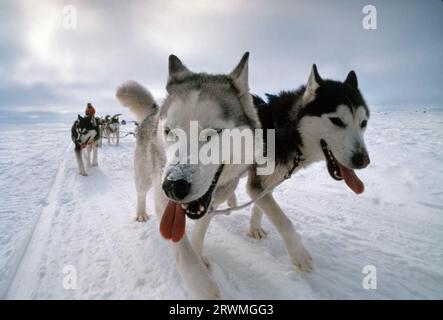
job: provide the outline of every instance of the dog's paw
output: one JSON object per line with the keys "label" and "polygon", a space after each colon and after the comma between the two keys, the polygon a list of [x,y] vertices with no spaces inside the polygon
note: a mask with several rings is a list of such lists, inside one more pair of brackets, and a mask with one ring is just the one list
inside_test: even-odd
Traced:
{"label": "dog's paw", "polygon": [[312,258],[308,251],[301,245],[298,249],[293,251],[291,255],[291,258],[292,262],[299,271],[308,273],[314,271],[314,263]]}
{"label": "dog's paw", "polygon": [[[178,269],[186,284],[187,289],[194,299],[213,300],[222,298],[221,296],[219,288],[208,269],[208,260],[202,256],[198,255],[193,249],[189,252],[183,252],[175,257],[176,259]],[[189,250],[193,248],[188,245]]]}
{"label": "dog's paw", "polygon": [[250,231],[248,232],[248,236],[254,239],[260,240],[263,239],[267,238],[267,232],[262,229],[261,227],[256,227],[258,228],[250,228]]}
{"label": "dog's paw", "polygon": [[98,167],[98,163],[92,163],[92,167]]}
{"label": "dog's paw", "polygon": [[217,300],[221,299],[221,294],[218,286],[216,282],[210,277],[208,277],[204,282],[204,286],[202,282],[199,284],[201,288],[198,288],[198,292],[194,293],[193,295],[196,299],[211,300]]}
{"label": "dog's paw", "polygon": [[149,216],[145,213],[141,214],[137,214],[136,221],[141,222],[146,222],[149,218]]}
{"label": "dog's paw", "polygon": [[227,201],[227,204],[229,208],[233,208],[238,206],[236,205],[238,205],[236,196],[232,196],[234,197],[230,197]]}
{"label": "dog's paw", "polygon": [[220,300],[221,298],[221,294],[218,285],[213,281],[211,281],[210,287],[208,293],[207,299],[212,300]]}
{"label": "dog's paw", "polygon": [[80,175],[83,176],[87,176],[89,175],[85,172],[80,172]]}

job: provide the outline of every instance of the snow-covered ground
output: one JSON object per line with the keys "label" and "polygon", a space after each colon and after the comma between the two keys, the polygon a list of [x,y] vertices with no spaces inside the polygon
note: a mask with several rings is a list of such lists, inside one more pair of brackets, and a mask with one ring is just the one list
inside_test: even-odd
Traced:
{"label": "snow-covered ground", "polygon": [[[343,183],[331,180],[322,162],[300,172],[276,190],[275,197],[296,226],[315,261],[316,271],[311,274],[299,274],[291,265],[282,240],[266,219],[263,225],[268,232],[267,240],[256,241],[248,237],[249,209],[226,216],[217,216],[212,222],[206,242],[206,254],[212,263],[212,272],[221,289],[223,298],[264,299],[366,299],[443,299],[443,112],[411,112],[373,113],[367,133],[367,142],[372,162],[369,168],[358,173],[366,185],[365,194],[356,197]],[[0,127],[0,298],[64,299],[190,299],[175,268],[167,244],[158,233],[158,222],[154,215],[144,224],[134,221],[136,197],[132,171],[133,136],[123,139],[120,147],[105,145],[99,152],[99,167],[90,169],[88,178],[78,175],[70,139],[70,124],[29,125],[4,125]],[[375,265],[377,273],[377,290],[367,290],[362,287],[363,269],[367,265]],[[66,266],[73,266],[77,270],[78,286],[76,290],[63,289]],[[237,191],[240,203],[247,200],[243,185]]]}

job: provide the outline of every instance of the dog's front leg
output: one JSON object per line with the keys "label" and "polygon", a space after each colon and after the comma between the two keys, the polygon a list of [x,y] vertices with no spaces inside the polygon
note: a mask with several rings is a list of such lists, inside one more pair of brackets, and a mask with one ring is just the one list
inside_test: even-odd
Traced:
{"label": "dog's front leg", "polygon": [[144,222],[148,220],[148,217],[146,205],[146,198],[148,190],[151,188],[152,182],[152,176],[154,169],[150,165],[147,158],[148,151],[144,148],[137,144],[135,149],[134,156],[134,173],[135,183],[137,194],[137,202],[136,217],[136,221],[140,222]]}
{"label": "dog's front leg", "polygon": [[197,253],[202,259],[205,264],[209,267],[209,263],[208,259],[203,256],[203,247],[206,233],[213,215],[207,213],[204,217],[196,221],[193,229],[191,235],[191,242],[193,247]]}
{"label": "dog's front leg", "polygon": [[89,144],[86,148],[85,156],[86,158],[86,163],[87,167],[91,167],[91,152],[92,146],[90,145]]}
{"label": "dog's front leg", "polygon": [[[208,269],[200,257],[191,245],[186,234],[179,242],[175,243],[169,241],[172,252],[179,272],[188,290],[195,299],[220,299],[220,292],[218,286],[211,276]],[[154,191],[155,207],[155,211],[160,221],[168,201],[160,187],[160,183],[156,182],[157,186]]]}
{"label": "dog's front leg", "polygon": [[103,131],[101,129],[99,133],[98,147],[100,147],[101,149],[102,145],[102,141],[103,139],[102,135]]}
{"label": "dog's front leg", "polygon": [[218,286],[211,276],[207,267],[203,261],[193,248],[190,243],[186,235],[177,243],[170,242],[171,248],[176,262],[177,268],[189,291],[195,299],[208,299],[212,300],[216,299],[220,299],[220,292]]}
{"label": "dog's front leg", "polygon": [[[314,269],[313,261],[310,255],[303,245],[300,236],[296,231],[292,223],[284,213],[276,202],[271,193],[269,193],[257,201],[257,206],[264,212],[271,222],[278,230],[284,241],[292,263],[301,271],[310,272]],[[260,192],[252,192],[251,196],[257,196]]]}
{"label": "dog's front leg", "polygon": [[119,127],[117,127],[116,136],[116,143],[117,147],[119,144],[119,140],[120,136]]}
{"label": "dog's front leg", "polygon": [[248,234],[248,236],[252,237],[252,238],[260,240],[261,239],[265,239],[267,236],[267,232],[261,227],[261,223],[263,215],[263,213],[260,208],[256,205],[253,205],[252,210],[252,214],[250,222],[250,228]]}
{"label": "dog's front leg", "polygon": [[237,198],[235,192],[231,192],[233,193],[227,198],[227,203],[230,208],[233,208],[237,206],[238,202],[237,203]]}
{"label": "dog's front leg", "polygon": [[98,142],[95,142],[92,146],[92,154],[93,152],[92,165],[93,167],[97,167],[98,165]]}
{"label": "dog's front leg", "polygon": [[84,167],[82,156],[82,151],[80,147],[81,146],[76,146],[75,151],[74,150],[77,163],[79,170],[80,175],[85,176],[87,176],[87,174]]}
{"label": "dog's front leg", "polygon": [[136,221],[141,222],[146,222],[148,219],[149,218],[146,212],[146,201],[147,191],[138,191],[137,189],[137,204]]}

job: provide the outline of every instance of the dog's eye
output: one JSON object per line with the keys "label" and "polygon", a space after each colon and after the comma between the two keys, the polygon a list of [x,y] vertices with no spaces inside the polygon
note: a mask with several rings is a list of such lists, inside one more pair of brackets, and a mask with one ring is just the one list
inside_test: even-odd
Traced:
{"label": "dog's eye", "polygon": [[330,117],[329,120],[335,125],[339,127],[340,127],[344,128],[345,126],[345,125],[341,119],[337,117]]}
{"label": "dog's eye", "polygon": [[171,130],[168,128],[167,127],[164,131],[164,133],[166,136],[169,135],[169,134]]}
{"label": "dog's eye", "polygon": [[217,134],[218,134],[222,133],[223,129],[216,129]]}
{"label": "dog's eye", "polygon": [[363,120],[361,123],[361,128],[365,128],[367,125],[367,120]]}

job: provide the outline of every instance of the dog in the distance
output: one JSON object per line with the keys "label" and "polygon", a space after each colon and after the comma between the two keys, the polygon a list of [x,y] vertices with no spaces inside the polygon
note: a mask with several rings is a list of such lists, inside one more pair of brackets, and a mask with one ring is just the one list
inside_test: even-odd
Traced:
{"label": "dog in the distance", "polygon": [[96,117],[96,122],[99,129],[99,134],[98,147],[100,148],[102,147],[103,137],[103,136],[105,129],[106,124],[105,123],[105,119],[102,117]]}
{"label": "dog in the distance", "polygon": [[[191,294],[196,298],[207,298],[212,299],[220,297],[219,289],[209,273],[207,261],[202,255],[204,237],[210,218],[207,214],[209,208],[225,201],[228,196],[233,194],[241,176],[247,173],[251,165],[247,164],[193,164],[172,162],[167,156],[167,150],[173,143],[175,130],[180,129],[190,136],[190,121],[198,121],[199,127],[211,129],[207,132],[209,138],[221,134],[224,129],[245,128],[253,129],[260,127],[258,116],[248,87],[248,53],[246,53],[233,71],[226,75],[215,75],[191,72],[174,54],[169,57],[169,75],[167,85],[167,96],[160,108],[154,100],[150,92],[138,83],[132,81],[124,84],[118,89],[116,95],[119,101],[130,109],[139,124],[136,135],[136,146],[134,156],[135,179],[137,194],[137,220],[143,221],[147,220],[146,207],[146,193],[152,186],[154,190],[155,213],[161,221],[160,228],[161,233],[170,243],[178,270]],[[186,217],[196,220],[191,241],[185,233],[185,225]],[[199,147],[204,143],[199,141]]]}
{"label": "dog in the distance", "polygon": [[[98,147],[98,143],[100,136],[100,131],[95,116],[83,116],[78,115],[78,119],[73,123],[71,130],[71,138],[75,146],[74,152],[78,167],[80,175],[87,176],[82,155],[84,149],[85,151],[86,163],[88,167],[93,166],[98,166],[97,152]],[[92,152],[92,164],[91,161],[91,150]]]}
{"label": "dog in the distance", "polygon": [[106,115],[103,128],[106,135],[108,139],[108,144],[114,143],[118,146],[119,145],[120,135],[120,125],[119,116],[122,114],[116,114],[111,117],[110,115]]}
{"label": "dog in the distance", "polygon": [[[315,162],[325,160],[327,169],[332,179],[345,182],[348,187],[357,194],[364,192],[364,184],[355,173],[354,169],[363,169],[369,165],[370,161],[364,138],[364,134],[369,118],[369,110],[358,87],[357,77],[354,71],[350,71],[344,82],[322,79],[314,64],[307,84],[295,91],[288,91],[275,95],[268,95],[267,102],[254,95],[254,103],[258,110],[261,123],[263,129],[275,129],[275,148],[276,166],[272,175],[257,175],[256,170],[251,169],[248,176],[247,189],[251,198],[255,198],[265,190],[277,182],[285,179],[285,175],[294,172]],[[292,223],[269,192],[254,204],[251,217],[249,235],[254,238],[259,239],[266,237],[266,233],[261,226],[263,212],[279,232],[283,239],[292,262],[299,270],[309,272],[314,268],[313,260],[302,243],[300,235],[296,232]]]}

